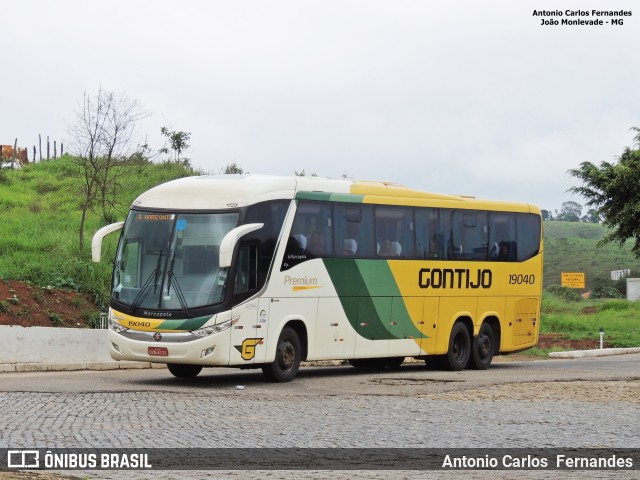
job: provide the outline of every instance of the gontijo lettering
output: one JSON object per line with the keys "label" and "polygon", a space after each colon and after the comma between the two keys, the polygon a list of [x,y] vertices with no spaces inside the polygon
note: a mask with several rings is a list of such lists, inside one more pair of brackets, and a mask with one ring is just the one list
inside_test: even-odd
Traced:
{"label": "gontijo lettering", "polygon": [[420,288],[444,288],[472,289],[483,288],[490,288],[492,284],[492,271],[489,269],[477,269],[475,272],[470,269],[464,269],[460,268],[454,269],[449,269],[423,268],[419,270],[419,284]]}

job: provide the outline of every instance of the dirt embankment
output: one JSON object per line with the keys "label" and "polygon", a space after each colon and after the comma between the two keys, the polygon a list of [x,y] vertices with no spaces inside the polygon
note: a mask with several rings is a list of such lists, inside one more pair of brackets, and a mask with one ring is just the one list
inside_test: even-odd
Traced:
{"label": "dirt embankment", "polygon": [[74,291],[40,287],[21,282],[0,280],[0,325],[6,325],[60,327],[70,327],[81,328],[89,326],[99,318],[99,308],[93,303],[91,296],[85,293]]}

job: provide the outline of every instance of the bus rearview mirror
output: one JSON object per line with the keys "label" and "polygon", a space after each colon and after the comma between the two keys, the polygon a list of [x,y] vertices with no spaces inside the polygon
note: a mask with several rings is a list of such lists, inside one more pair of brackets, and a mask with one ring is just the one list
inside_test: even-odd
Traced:
{"label": "bus rearview mirror", "polygon": [[232,230],[225,235],[220,244],[219,257],[219,268],[227,268],[231,266],[234,248],[240,238],[245,235],[263,227],[264,223],[254,223],[240,226]]}

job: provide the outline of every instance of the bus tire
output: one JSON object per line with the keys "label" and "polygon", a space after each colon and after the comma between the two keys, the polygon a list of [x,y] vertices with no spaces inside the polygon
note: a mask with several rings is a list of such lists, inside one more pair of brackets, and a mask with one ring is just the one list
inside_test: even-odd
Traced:
{"label": "bus tire", "polygon": [[167,367],[171,374],[179,378],[193,378],[197,376],[201,371],[203,367],[201,365],[179,364],[167,364]]}
{"label": "bus tire", "polygon": [[471,344],[469,332],[463,322],[459,321],[453,325],[450,336],[448,352],[444,357],[445,365],[448,370],[455,371],[463,370],[467,365],[469,361],[471,348]]}
{"label": "bus tire", "polygon": [[290,327],[285,327],[282,331],[278,340],[275,359],[273,363],[261,367],[267,380],[274,382],[288,382],[294,379],[299,369],[302,351],[299,337],[296,331]]}
{"label": "bus tire", "polygon": [[495,352],[495,336],[492,328],[487,322],[483,323],[477,336],[473,340],[470,362],[471,367],[478,370],[485,370],[490,366]]}

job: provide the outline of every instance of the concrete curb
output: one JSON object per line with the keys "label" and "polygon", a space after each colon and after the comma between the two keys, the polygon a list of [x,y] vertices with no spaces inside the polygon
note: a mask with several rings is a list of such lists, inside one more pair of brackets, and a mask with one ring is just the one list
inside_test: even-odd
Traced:
{"label": "concrete curb", "polygon": [[31,372],[62,371],[76,371],[85,370],[102,371],[107,370],[130,369],[166,368],[166,364],[153,364],[148,362],[104,361],[98,362],[78,362],[56,363],[39,362],[37,363],[28,362],[22,363],[0,363],[0,373]]}
{"label": "concrete curb", "polygon": [[589,350],[571,351],[553,352],[549,353],[549,357],[554,358],[571,358],[594,357],[616,355],[638,353],[640,353],[640,348],[636,347],[637,348],[610,348]]}

